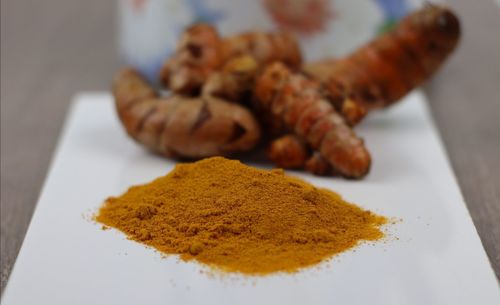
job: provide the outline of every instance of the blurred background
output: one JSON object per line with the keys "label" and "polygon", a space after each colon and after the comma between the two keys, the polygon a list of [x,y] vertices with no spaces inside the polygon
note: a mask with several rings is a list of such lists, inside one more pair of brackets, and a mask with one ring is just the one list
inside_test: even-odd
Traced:
{"label": "blurred background", "polygon": [[[273,0],[252,1],[210,0],[121,0],[109,1],[87,0],[1,0],[1,286],[3,290],[27,228],[72,96],[81,91],[107,91],[114,72],[127,63],[133,65],[154,80],[160,65],[174,47],[179,34],[185,26],[195,21],[213,22],[225,34],[256,28],[266,29],[283,28],[298,34],[308,60],[330,55],[342,55],[379,33],[385,31],[410,10],[421,5],[421,1],[403,0]],[[500,100],[500,2],[495,0],[450,0],[445,2],[460,16],[464,30],[461,45],[444,67],[424,88],[430,99],[430,107],[472,216],[496,273],[500,276]]]}

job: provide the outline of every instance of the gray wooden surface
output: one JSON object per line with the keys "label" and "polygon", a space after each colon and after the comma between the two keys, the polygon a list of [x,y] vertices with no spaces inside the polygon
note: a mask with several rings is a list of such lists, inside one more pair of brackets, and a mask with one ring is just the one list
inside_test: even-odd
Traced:
{"label": "gray wooden surface", "polygon": [[[1,286],[3,290],[29,224],[71,96],[80,90],[108,90],[111,75],[120,66],[116,55],[115,26],[115,1],[83,0],[2,0],[1,5]],[[461,16],[464,27],[464,37],[460,49],[446,66],[426,88],[430,96],[432,110],[472,217],[496,273],[500,278],[500,47],[500,8],[491,0],[472,1],[466,0],[450,0],[449,2]]]}

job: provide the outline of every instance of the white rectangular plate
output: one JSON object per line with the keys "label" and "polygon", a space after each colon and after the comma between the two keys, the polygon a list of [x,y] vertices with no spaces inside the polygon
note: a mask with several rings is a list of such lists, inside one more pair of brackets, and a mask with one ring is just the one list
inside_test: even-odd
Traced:
{"label": "white rectangular plate", "polygon": [[338,191],[344,198],[365,208],[390,217],[401,218],[401,222],[388,226],[389,236],[385,242],[361,246],[317,267],[294,274],[279,274],[265,277],[225,276],[208,276],[198,264],[179,261],[174,255],[164,258],[152,249],[127,239],[117,230],[105,230],[88,219],[106,197],[120,194],[133,184],[145,183],[172,170],[174,162],[149,154],[126,136],[116,117],[110,96],[103,94],[78,95],[73,106],[44,188],[3,298],[3,305],[53,304],[100,304],[104,305],[121,304],[331,304],[500,304],[500,292],[497,282],[467,210],[426,107],[424,96],[416,91],[405,101],[387,111],[372,115],[359,129],[372,153],[374,162],[370,175],[361,181],[350,181],[337,178],[321,178],[302,173],[293,173],[317,185]]}

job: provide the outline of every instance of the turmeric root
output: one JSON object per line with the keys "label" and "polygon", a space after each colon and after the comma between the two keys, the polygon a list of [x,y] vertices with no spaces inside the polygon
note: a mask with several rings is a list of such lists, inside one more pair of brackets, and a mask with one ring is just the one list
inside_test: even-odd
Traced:
{"label": "turmeric root", "polygon": [[266,153],[269,159],[276,165],[281,168],[288,169],[299,168],[303,168],[307,160],[309,153],[307,146],[301,139],[296,136],[292,134],[288,134],[272,141],[267,149]]}
{"label": "turmeric root", "polygon": [[222,39],[215,29],[207,24],[197,24],[190,27],[183,33],[175,54],[166,62],[162,68],[160,77],[163,84],[172,91],[183,94],[196,95],[212,73],[219,70],[232,58],[244,55],[250,55],[260,67],[275,61],[280,61],[297,68],[301,63],[301,55],[298,44],[292,36],[283,32],[272,33],[256,32],[248,32]]}
{"label": "turmeric root", "polygon": [[312,153],[312,154],[306,161],[304,165],[304,169],[307,171],[316,175],[322,176],[329,175],[337,175],[337,174],[333,168],[332,168],[328,162],[319,152],[316,151]]}
{"label": "turmeric root", "polygon": [[323,83],[336,107],[352,124],[357,123],[368,111],[389,106],[405,95],[414,88],[420,85],[438,69],[457,45],[460,35],[460,27],[458,19],[449,9],[436,5],[428,4],[422,9],[408,15],[390,32],[382,35],[345,58],[337,60],[327,59],[305,65],[304,72]]}
{"label": "turmeric root", "polygon": [[262,66],[277,61],[281,62],[290,67],[299,67],[302,61],[302,55],[298,43],[292,35],[286,32],[277,32],[269,33],[256,31],[254,32],[247,32],[228,37],[222,40],[221,48],[223,61],[239,55],[247,54],[251,56]]}
{"label": "turmeric root", "polygon": [[217,155],[227,155],[235,152],[249,150],[256,145],[260,137],[260,128],[252,113],[242,106],[211,97],[193,98],[176,95],[161,98],[138,73],[130,69],[125,69],[117,74],[113,83],[113,92],[118,115],[128,134],[138,142],[150,149],[166,156],[175,157],[200,158]]}
{"label": "turmeric root", "polygon": [[218,97],[229,101],[242,103],[247,100],[252,94],[254,79],[258,72],[259,66],[256,60],[251,55],[241,55],[228,60],[220,71],[215,72],[209,76],[202,89],[202,95]]}
{"label": "turmeric root", "polygon": [[[248,32],[223,39],[211,25],[197,24],[187,29],[182,36],[175,53],[164,65],[161,72],[161,82],[175,94],[168,97],[161,97],[133,70],[122,71],[115,79],[113,91],[119,116],[129,135],[147,147],[167,156],[197,158],[249,150],[257,144],[261,135],[256,116],[266,128],[266,136],[270,138],[280,137],[271,142],[267,151],[269,158],[283,168],[302,168],[319,175],[339,174],[347,177],[360,178],[368,173],[372,160],[363,142],[350,128],[371,111],[389,106],[430,77],[442,64],[459,42],[460,27],[457,17],[447,9],[433,4],[426,7],[405,17],[394,30],[379,37],[345,58],[323,60],[304,65],[300,73],[301,55],[297,42],[286,33]],[[243,103],[251,98],[254,102],[252,113],[241,105],[228,103],[227,100]]]}
{"label": "turmeric root", "polygon": [[293,73],[284,65],[280,63],[275,63],[268,66],[257,79],[254,92],[257,106],[268,110],[273,116],[307,143],[313,150],[317,150],[330,165],[342,175],[354,178],[360,178],[368,173],[371,162],[371,158],[363,143],[329,102],[322,96],[319,84],[298,73]]}
{"label": "turmeric root", "polygon": [[269,159],[279,167],[287,169],[302,168],[316,175],[330,175],[334,174],[333,170],[328,161],[321,156],[321,154],[316,151],[311,152],[306,143],[295,135],[291,134],[287,134],[272,141],[267,150],[267,155]]}
{"label": "turmeric root", "polygon": [[189,94],[199,90],[210,74],[219,67],[222,63],[220,44],[220,38],[216,30],[211,26],[207,24],[196,24],[186,29],[182,35],[179,42],[175,53],[173,57],[169,58],[162,68],[160,75],[160,79],[166,87],[176,93]]}

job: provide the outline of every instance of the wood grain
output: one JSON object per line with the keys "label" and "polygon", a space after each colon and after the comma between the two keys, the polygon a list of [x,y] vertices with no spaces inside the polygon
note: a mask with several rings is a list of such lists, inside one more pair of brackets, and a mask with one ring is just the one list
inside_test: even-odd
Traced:
{"label": "wood grain", "polygon": [[[2,0],[1,5],[1,233],[1,286],[3,290],[30,221],[71,96],[81,90],[107,90],[113,72],[119,67],[115,38],[115,1],[25,0]],[[453,58],[426,89],[430,96],[432,111],[474,222],[496,273],[500,279],[500,149],[500,55],[500,40],[497,33],[500,28],[500,9],[491,1],[454,0],[449,2],[458,12],[464,24],[464,38],[460,48]]]}
{"label": "wood grain", "polygon": [[81,90],[108,90],[113,72],[118,68],[114,21],[115,1],[88,0],[84,1],[52,0],[2,0],[1,5],[1,183],[1,283],[2,291],[21,245],[42,185],[72,95]]}
{"label": "wood grain", "polygon": [[498,279],[500,279],[500,54],[500,7],[492,1],[478,1],[456,0],[449,1],[451,6],[457,9],[463,26],[463,39],[460,47],[442,71],[426,87],[434,120],[440,132],[468,208]]}

